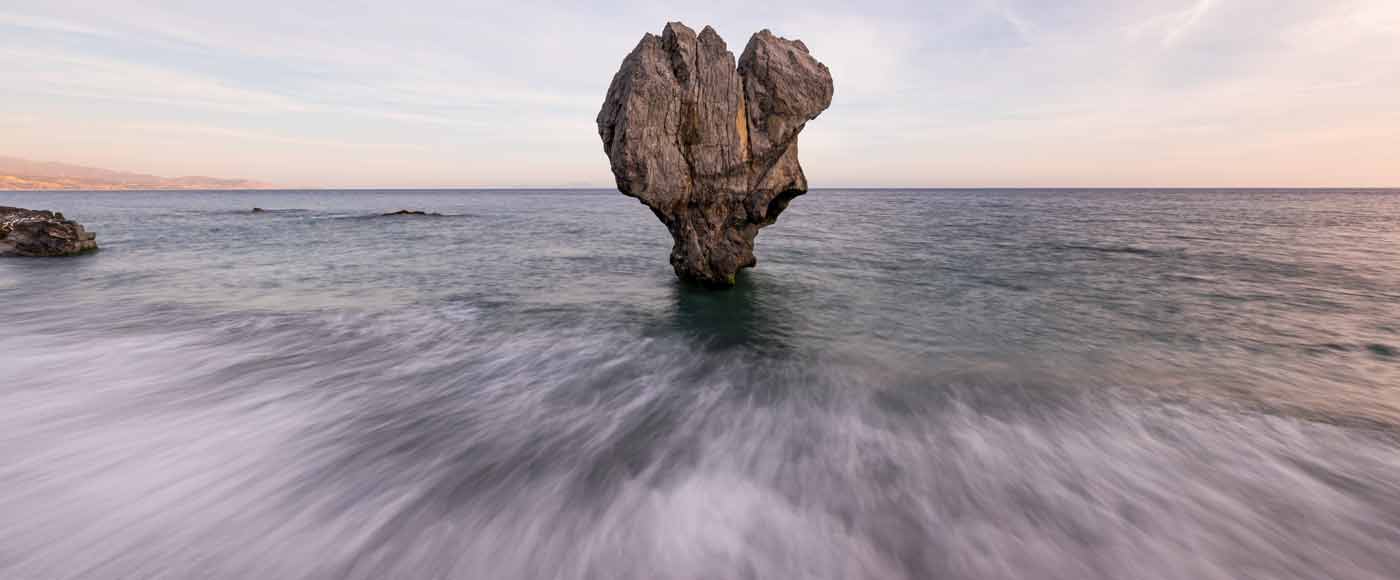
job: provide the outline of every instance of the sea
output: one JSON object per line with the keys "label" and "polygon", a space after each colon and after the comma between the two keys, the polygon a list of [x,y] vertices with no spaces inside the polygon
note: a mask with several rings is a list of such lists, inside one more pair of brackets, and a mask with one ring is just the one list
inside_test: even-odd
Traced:
{"label": "sea", "polygon": [[[638,202],[609,190],[138,192],[0,192],[0,205],[59,210],[97,233],[101,251],[73,258],[0,259],[0,577],[9,580],[115,579],[1222,579],[1400,579],[1400,190],[995,190],[821,189],[801,197],[757,239],[757,264],[725,292],[687,286],[672,275],[668,231]],[[442,215],[383,217],[402,208]]]}

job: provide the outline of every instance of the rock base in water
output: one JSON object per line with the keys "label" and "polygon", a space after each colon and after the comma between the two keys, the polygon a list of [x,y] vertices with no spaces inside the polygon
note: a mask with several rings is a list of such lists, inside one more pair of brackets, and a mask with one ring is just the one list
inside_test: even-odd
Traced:
{"label": "rock base in water", "polygon": [[755,266],[753,243],[759,229],[773,223],[793,198],[807,192],[807,181],[796,156],[798,132],[830,105],[834,89],[829,69],[811,56],[802,41],[780,38],[765,30],[753,35],[738,61],[710,26],[698,33],[680,23],[669,23],[660,36],[646,34],[616,73],[596,122],[620,192],[644,202],[668,228],[674,240],[670,261],[679,277],[719,288],[732,285],[738,269]]}
{"label": "rock base in water", "polygon": [[0,256],[48,257],[73,255],[98,249],[94,233],[88,232],[77,222],[66,219],[61,213],[0,206]]}

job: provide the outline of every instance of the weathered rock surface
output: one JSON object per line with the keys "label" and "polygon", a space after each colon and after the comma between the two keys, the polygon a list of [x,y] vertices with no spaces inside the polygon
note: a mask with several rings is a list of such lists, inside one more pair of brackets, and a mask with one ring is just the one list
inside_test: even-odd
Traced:
{"label": "weathered rock surface", "polygon": [[669,259],[679,277],[713,286],[733,285],[736,271],[756,264],[752,246],[759,229],[773,223],[793,198],[807,192],[807,181],[798,161],[797,138],[802,128],[830,105],[834,87],[828,68],[811,56],[802,41],[779,38],[766,29],[752,36],[738,61],[710,26],[698,33],[680,23],[668,23],[659,37],[648,33],[623,62],[610,87],[596,123],[620,191],[645,203],[669,229],[675,242]]}
{"label": "weathered rock surface", "polygon": [[96,250],[95,234],[85,230],[83,226],[74,221],[66,219],[60,212],[40,211],[9,207],[0,207],[0,256],[66,256]]}

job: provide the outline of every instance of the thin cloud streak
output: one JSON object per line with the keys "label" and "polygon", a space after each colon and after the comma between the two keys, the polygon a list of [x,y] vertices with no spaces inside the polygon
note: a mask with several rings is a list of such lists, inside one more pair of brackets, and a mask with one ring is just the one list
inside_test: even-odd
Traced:
{"label": "thin cloud streak", "polygon": [[1197,0],[1190,8],[1176,15],[1172,18],[1175,22],[1168,26],[1167,30],[1162,39],[1162,47],[1172,47],[1182,36],[1186,34],[1200,22],[1211,8],[1214,0]]}

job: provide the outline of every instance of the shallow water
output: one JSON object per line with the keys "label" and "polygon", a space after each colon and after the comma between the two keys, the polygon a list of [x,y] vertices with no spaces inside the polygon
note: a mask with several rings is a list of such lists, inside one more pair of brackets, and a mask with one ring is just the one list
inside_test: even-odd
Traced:
{"label": "shallow water", "polygon": [[[1400,191],[854,191],[822,190],[799,199],[758,241],[759,264],[726,293],[695,290],[675,282],[667,263],[669,236],[644,207],[611,191],[141,193],[0,193],[0,204],[62,211],[98,232],[101,252],[73,259],[0,260],[0,578],[1182,578],[1395,578],[1400,554]],[[443,217],[374,217],[401,207],[437,211]]]}

